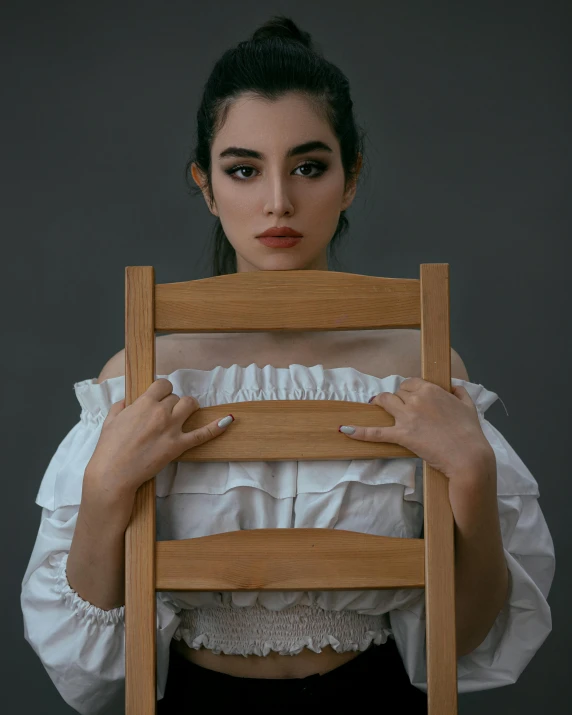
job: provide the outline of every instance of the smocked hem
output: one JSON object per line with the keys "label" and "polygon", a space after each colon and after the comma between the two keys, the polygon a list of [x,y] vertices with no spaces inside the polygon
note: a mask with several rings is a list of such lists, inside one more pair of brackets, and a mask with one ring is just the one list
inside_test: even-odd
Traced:
{"label": "smocked hem", "polygon": [[[81,598],[77,592],[69,585],[66,568],[69,553],[65,553],[60,564],[57,568],[55,585],[55,589],[65,603],[78,617],[97,624],[98,625],[113,626],[124,623],[125,617],[125,605],[109,610],[102,609]],[[54,566],[57,556],[52,555],[50,558],[50,564]]]}
{"label": "smocked hem", "polygon": [[211,650],[216,654],[239,655],[246,656],[250,655],[267,656],[271,651],[284,655],[297,655],[305,648],[319,654],[325,646],[331,646],[335,652],[339,653],[351,651],[364,651],[370,646],[372,642],[376,645],[385,644],[391,634],[391,630],[368,631],[360,638],[358,643],[350,640],[341,641],[332,635],[325,635],[319,640],[311,636],[301,637],[288,640],[253,640],[243,645],[229,642],[205,633],[193,637],[191,629],[179,627],[173,638],[178,641],[183,640],[190,648],[198,650],[202,647]]}

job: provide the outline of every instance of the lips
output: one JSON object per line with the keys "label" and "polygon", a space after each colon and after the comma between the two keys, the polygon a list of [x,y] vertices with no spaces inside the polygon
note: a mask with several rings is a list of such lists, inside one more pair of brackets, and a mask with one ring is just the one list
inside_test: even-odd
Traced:
{"label": "lips", "polygon": [[269,229],[263,233],[257,236],[258,238],[267,237],[297,238],[301,238],[302,234],[288,227],[274,227]]}
{"label": "lips", "polygon": [[301,238],[291,237],[263,236],[258,239],[262,244],[268,247],[281,248],[290,248],[300,243]]}

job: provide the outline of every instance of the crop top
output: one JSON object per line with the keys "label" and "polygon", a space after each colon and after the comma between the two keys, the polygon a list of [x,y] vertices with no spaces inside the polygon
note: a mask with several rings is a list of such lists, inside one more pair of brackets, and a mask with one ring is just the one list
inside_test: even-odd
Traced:
{"label": "crop top", "polygon": [[[422,461],[419,457],[317,461],[171,462],[156,475],[157,540],[184,539],[243,529],[272,528],[333,528],[396,537],[421,538],[423,523]],[[83,715],[92,715],[124,701],[125,658],[124,635],[124,606],[105,611],[85,601],[69,586],[65,569],[81,499],[83,474],[98,441],[103,422],[111,405],[124,397],[124,376],[98,382],[89,378],[73,385],[81,410],[80,419],[60,443],[43,476],[35,502],[42,508],[38,534],[22,584],[21,601],[25,635],[64,700]],[[183,639],[191,648],[207,647],[216,652],[267,655],[271,650],[285,655],[298,653],[305,647],[318,653],[328,643],[335,651],[361,650],[393,637],[412,685],[427,693],[424,589],[387,589],[359,591],[261,592],[157,592],[157,695],[163,698],[168,673],[170,641]],[[495,452],[497,468],[497,497],[505,557],[509,572],[509,597],[482,644],[457,660],[459,694],[514,684],[552,630],[551,611],[547,601],[555,570],[554,544],[538,502],[539,490],[536,480],[500,432],[483,415],[499,396],[479,384],[453,378],[452,385],[464,385],[475,404],[483,433]],[[172,381],[174,395],[195,395],[201,407],[252,400],[335,399],[366,403],[375,393],[396,391],[406,378],[395,374],[380,379],[349,367],[331,368],[293,364],[286,368],[251,365],[207,370],[184,368],[162,376]]]}

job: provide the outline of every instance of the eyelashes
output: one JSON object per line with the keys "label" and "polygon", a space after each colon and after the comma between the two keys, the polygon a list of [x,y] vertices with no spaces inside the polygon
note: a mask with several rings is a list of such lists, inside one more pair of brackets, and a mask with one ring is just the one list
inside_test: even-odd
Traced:
{"label": "eyelashes", "polygon": [[[313,179],[322,176],[327,169],[327,165],[319,161],[314,160],[312,161],[308,161],[296,167],[295,171],[303,167],[310,167],[317,169],[317,173],[310,175],[301,175],[305,178]],[[252,170],[256,171],[252,166],[244,164],[236,165],[223,171],[230,176],[233,180],[245,182],[251,178],[251,176],[239,178],[235,173],[241,170]]]}

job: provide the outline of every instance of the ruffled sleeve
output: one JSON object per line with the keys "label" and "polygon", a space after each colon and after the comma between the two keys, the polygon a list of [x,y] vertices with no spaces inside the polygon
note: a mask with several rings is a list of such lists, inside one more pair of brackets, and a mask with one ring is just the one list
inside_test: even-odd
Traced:
{"label": "ruffled sleeve", "polygon": [[[494,450],[497,464],[497,499],[505,557],[509,572],[509,598],[496,619],[484,641],[470,653],[457,659],[458,694],[500,687],[515,683],[525,668],[552,630],[551,611],[547,601],[555,570],[555,556],[552,538],[538,502],[539,494],[538,484],[530,472],[500,432],[484,418],[484,411],[499,397],[494,393],[461,380],[453,379],[453,384],[464,385],[470,393],[478,412],[483,432]],[[417,601],[403,609],[395,609],[389,613],[391,627],[411,683],[422,691],[427,692],[426,635],[425,593]]]}
{"label": "ruffled sleeve", "polygon": [[[96,446],[107,410],[88,410],[82,405],[81,419],[69,432],[58,447],[46,470],[35,501],[42,509],[38,534],[22,583],[21,596],[25,638],[39,657],[47,672],[63,699],[81,715],[94,715],[105,712],[112,705],[123,709],[125,696],[125,607],[103,610],[82,599],[69,585],[66,574],[66,564],[75,528],[81,496],[84,470]],[[169,600],[157,593],[157,692],[159,700],[163,697],[167,678],[170,642],[180,620]],[[92,380],[74,385],[79,399],[81,392],[79,388]]]}

